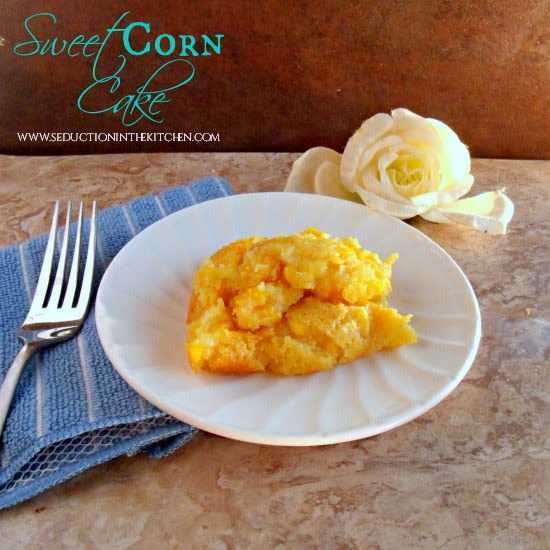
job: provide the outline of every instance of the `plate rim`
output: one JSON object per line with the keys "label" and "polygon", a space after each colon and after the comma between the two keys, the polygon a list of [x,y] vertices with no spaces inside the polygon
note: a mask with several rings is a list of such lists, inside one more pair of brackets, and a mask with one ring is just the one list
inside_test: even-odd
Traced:
{"label": "plate rim", "polygon": [[399,219],[376,211],[366,205],[356,204],[346,200],[320,195],[310,196],[330,202],[335,201],[352,206],[366,209],[366,215],[375,215],[383,217],[398,225],[402,224],[435,247],[457,270],[463,281],[474,306],[475,322],[475,330],[472,343],[467,356],[461,367],[449,381],[444,388],[429,399],[417,404],[404,413],[397,413],[395,421],[381,423],[377,422],[373,425],[326,433],[318,432],[309,432],[305,434],[283,434],[275,432],[264,433],[217,422],[212,423],[168,405],[159,399],[137,380],[131,376],[124,367],[118,365],[108,337],[106,323],[103,323],[103,303],[102,299],[110,275],[129,248],[147,232],[171,218],[189,214],[190,210],[221,201],[239,200],[271,195],[284,196],[298,195],[302,198],[311,194],[277,191],[240,193],[207,200],[176,211],[154,222],[131,238],[118,252],[108,265],[100,281],[95,300],[95,322],[100,343],[112,366],[133,390],[160,410],[183,422],[206,432],[244,442],[267,445],[284,446],[321,446],[353,441],[370,437],[383,433],[405,424],[421,416],[440,403],[453,392],[471,368],[478,353],[482,333],[481,314],[478,300],[472,285],[463,270],[449,253],[423,232]]}

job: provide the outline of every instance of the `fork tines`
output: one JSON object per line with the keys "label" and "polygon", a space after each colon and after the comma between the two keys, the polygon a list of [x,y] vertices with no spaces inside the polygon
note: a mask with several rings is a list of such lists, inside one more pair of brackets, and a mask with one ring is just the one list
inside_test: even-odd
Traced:
{"label": "fork tines", "polygon": [[71,202],[67,204],[66,220],[61,247],[54,276],[54,268],[60,206],[58,200],[54,207],[53,217],[48,240],[38,281],[27,321],[32,322],[31,318],[47,312],[52,314],[54,309],[61,313],[66,313],[68,317],[76,319],[85,315],[92,288],[96,238],[96,201],[92,205],[88,245],[84,267],[81,275],[80,260],[83,237],[83,229],[84,207],[80,201],[70,269],[68,269],[71,245]]}

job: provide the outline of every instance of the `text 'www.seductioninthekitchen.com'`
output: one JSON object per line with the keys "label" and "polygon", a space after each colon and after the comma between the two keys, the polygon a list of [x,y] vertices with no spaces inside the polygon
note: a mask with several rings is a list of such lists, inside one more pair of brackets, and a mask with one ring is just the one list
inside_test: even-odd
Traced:
{"label": "text 'www.seductioninthekitchen.com'", "polygon": [[221,142],[221,137],[219,133],[206,131],[193,131],[189,132],[16,132],[20,142],[38,142],[42,143],[73,142],[163,142],[169,143],[174,142],[210,142],[217,143]]}

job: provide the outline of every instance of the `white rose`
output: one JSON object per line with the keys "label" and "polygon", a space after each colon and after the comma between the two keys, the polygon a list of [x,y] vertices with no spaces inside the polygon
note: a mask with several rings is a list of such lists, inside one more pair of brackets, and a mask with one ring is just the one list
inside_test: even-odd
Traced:
{"label": "white rose", "polygon": [[342,156],[328,148],[318,147],[308,150],[294,164],[285,190],[317,193],[347,198],[359,197],[372,208],[403,219],[419,215],[431,221],[464,225],[495,234],[504,233],[513,213],[513,203],[501,190],[461,200],[457,200],[468,193],[474,182],[470,169],[470,153],[452,129],[437,119],[424,118],[406,109],[396,109],[390,114],[380,113],[366,120],[349,140]]}

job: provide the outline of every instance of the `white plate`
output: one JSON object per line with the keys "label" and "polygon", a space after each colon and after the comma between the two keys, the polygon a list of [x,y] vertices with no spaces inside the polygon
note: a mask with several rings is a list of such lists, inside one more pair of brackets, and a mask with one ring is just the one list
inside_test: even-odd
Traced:
{"label": "white plate", "polygon": [[[286,193],[257,193],[223,198],[193,206],[167,217],[144,230],[123,248],[105,272],[97,297],[96,316],[98,332],[107,355],[121,376],[142,396],[171,415],[206,431],[245,441],[278,445],[319,445],[353,440],[378,434],[412,420],[432,408],[455,388],[472,364],[479,345],[481,326],[478,302],[466,276],[446,252],[420,232],[396,219],[372,212],[362,205],[317,195]],[[331,371],[300,377],[197,375],[190,370],[184,347],[186,336],[185,320],[194,273],[202,260],[228,242],[253,234],[267,236],[297,232],[313,225],[336,236],[356,236],[363,245],[384,257],[397,250],[401,257],[394,266],[392,304],[402,312],[415,315],[412,322],[420,342],[389,352],[382,352]]]}

